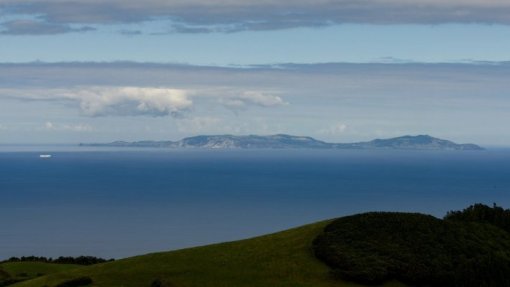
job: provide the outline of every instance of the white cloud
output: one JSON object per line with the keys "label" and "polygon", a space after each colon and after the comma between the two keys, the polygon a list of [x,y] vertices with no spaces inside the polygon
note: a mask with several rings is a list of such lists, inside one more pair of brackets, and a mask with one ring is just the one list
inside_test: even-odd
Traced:
{"label": "white cloud", "polygon": [[189,92],[185,90],[160,88],[118,87],[86,87],[82,88],[56,89],[16,89],[4,90],[0,89],[0,94],[7,95],[15,98],[31,100],[50,101],[64,101],[77,102],[84,115],[91,116],[101,116],[116,115],[120,116],[131,115],[135,116],[139,115],[162,116],[170,115],[176,116],[192,107],[193,103],[188,96]]}
{"label": "white cloud", "polygon": [[44,130],[57,131],[63,131],[84,132],[90,132],[94,130],[93,127],[87,124],[56,124],[50,121],[46,121],[44,125]]}
{"label": "white cloud", "polygon": [[173,89],[151,88],[124,87],[120,88],[97,88],[81,90],[64,95],[71,99],[77,99],[83,112],[87,115],[93,116],[116,115],[150,115],[155,116],[176,115],[190,108],[193,103],[188,97],[188,92],[183,90]]}
{"label": "white cloud", "polygon": [[252,91],[245,91],[237,94],[227,95],[220,98],[220,103],[229,108],[237,110],[244,109],[248,106],[271,107],[275,107],[289,104],[280,97],[268,92]]}
{"label": "white cloud", "polygon": [[106,87],[94,86],[92,87],[56,88],[20,88],[0,89],[0,97],[3,97],[20,100],[54,102],[79,107],[83,115],[92,117],[109,116],[172,116],[178,118],[186,117],[187,112],[191,111],[195,104],[192,98],[203,104],[211,104],[207,99],[213,99],[213,103],[220,104],[234,110],[245,110],[251,107],[275,107],[289,104],[280,97],[271,92],[247,90],[237,87],[222,88],[212,87],[196,89],[192,88],[184,89],[137,87]]}

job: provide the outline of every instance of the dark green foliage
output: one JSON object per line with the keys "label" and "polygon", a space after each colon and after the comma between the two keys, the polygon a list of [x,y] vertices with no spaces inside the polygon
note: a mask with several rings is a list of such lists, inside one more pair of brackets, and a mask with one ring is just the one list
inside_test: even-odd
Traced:
{"label": "dark green foliage", "polygon": [[65,264],[88,265],[90,265],[102,263],[114,261],[114,259],[110,259],[108,260],[101,258],[90,256],[68,257],[61,256],[55,259],[51,258],[34,256],[24,256],[22,257],[12,257],[8,259],[1,262],[0,263],[15,262],[41,262],[46,263]]}
{"label": "dark green foliage", "polygon": [[500,227],[510,233],[510,209],[504,209],[500,207],[495,204],[491,207],[483,204],[475,204],[461,211],[449,211],[445,217],[445,220],[468,222],[473,222],[488,223]]}
{"label": "dark green foliage", "polygon": [[173,287],[173,285],[169,283],[163,281],[159,279],[154,280],[151,284],[150,287]]}
{"label": "dark green foliage", "polygon": [[92,279],[89,277],[82,277],[78,278],[66,281],[59,284],[54,287],[76,287],[85,286],[89,285],[93,283]]}
{"label": "dark green foliage", "polygon": [[20,281],[20,280],[12,278],[10,274],[1,269],[1,266],[0,268],[0,287],[8,286],[16,283]]}
{"label": "dark green foliage", "polygon": [[9,278],[10,276],[10,274],[6,272],[0,267],[0,280],[2,279]]}
{"label": "dark green foliage", "polygon": [[459,266],[459,271],[456,275],[456,286],[471,287],[506,286],[510,286],[510,264],[509,260],[499,256],[495,257],[485,256],[484,257],[476,258],[469,260],[463,262],[461,266]]}
{"label": "dark green foliage", "polygon": [[106,260],[106,259],[94,257],[92,256],[80,256],[78,257],[59,257],[53,260],[53,263],[64,264],[69,264],[86,265],[90,265],[108,262],[114,260],[112,259]]}
{"label": "dark green foliage", "polygon": [[390,280],[397,280],[413,286],[428,286],[497,287],[510,286],[510,234],[496,227],[487,224],[444,221],[428,215],[404,213],[366,213],[337,219],[326,227],[324,232],[315,239],[313,245],[316,256],[331,267],[335,276],[364,284],[380,284]]}
{"label": "dark green foliage", "polygon": [[11,279],[0,279],[0,287],[3,287],[12,285],[22,281],[22,280],[15,279],[9,278]]}

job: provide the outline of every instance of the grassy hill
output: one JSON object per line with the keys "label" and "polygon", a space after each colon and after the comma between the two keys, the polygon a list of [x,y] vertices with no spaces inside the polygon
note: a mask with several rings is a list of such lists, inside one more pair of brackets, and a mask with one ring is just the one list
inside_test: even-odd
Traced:
{"label": "grassy hill", "polygon": [[425,214],[376,212],[360,214],[317,223],[273,234],[250,239],[181,250],[144,255],[85,267],[31,264],[25,263],[2,265],[0,276],[22,276],[33,278],[43,273],[50,274],[12,285],[18,287],[73,287],[82,286],[145,287],[294,287],[348,287],[363,286],[354,283],[391,287],[406,286],[403,281],[412,286],[502,287],[510,285],[510,234],[505,228],[510,218],[510,211],[495,206],[474,205],[462,211],[449,213],[443,220]]}
{"label": "grassy hill", "polygon": [[[146,286],[199,287],[269,287],[317,287],[362,286],[356,284],[339,281],[331,278],[329,268],[313,256],[312,243],[330,221],[326,221],[278,233],[251,239],[169,252],[150,254],[107,263],[90,266],[42,277],[14,285],[18,287],[26,286],[36,287],[47,286],[52,287],[72,279],[83,277],[90,277],[93,281],[92,286],[125,286],[142,287]],[[404,286],[397,283],[387,283],[387,287]],[[153,282],[158,279],[158,283]]]}
{"label": "grassy hill", "polygon": [[10,282],[29,280],[35,278],[50,274],[61,272],[68,271],[72,269],[82,268],[82,265],[66,264],[55,264],[39,262],[9,262],[0,264],[0,287]]}

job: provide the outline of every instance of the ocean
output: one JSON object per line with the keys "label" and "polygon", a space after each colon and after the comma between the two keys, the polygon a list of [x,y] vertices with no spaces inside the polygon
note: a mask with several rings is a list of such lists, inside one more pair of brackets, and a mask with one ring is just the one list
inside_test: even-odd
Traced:
{"label": "ocean", "polygon": [[[441,218],[448,210],[463,208],[478,202],[489,204],[496,203],[510,209],[510,150],[462,151],[261,150],[186,150],[82,148],[61,147],[36,147],[0,148],[0,260],[13,256],[70,256],[89,255],[110,258],[117,258],[252,237],[326,219],[367,211],[402,211],[427,213]],[[40,153],[50,153],[54,156],[49,159],[38,158]]]}

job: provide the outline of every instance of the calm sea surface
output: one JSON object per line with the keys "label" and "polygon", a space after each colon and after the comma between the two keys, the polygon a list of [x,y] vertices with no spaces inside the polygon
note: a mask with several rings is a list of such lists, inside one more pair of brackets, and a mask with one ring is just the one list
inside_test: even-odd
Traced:
{"label": "calm sea surface", "polygon": [[[0,147],[0,259],[12,256],[34,255],[47,256],[72,255],[91,255],[105,257],[121,257],[250,237],[324,219],[373,210],[423,212],[439,216],[452,209],[459,209],[476,202],[494,203],[510,208],[510,150],[493,150],[478,152],[346,151],[293,150],[235,151],[173,150],[116,151],[105,149],[28,148],[12,152]],[[57,150],[51,159],[40,159],[39,155],[44,149]]]}

